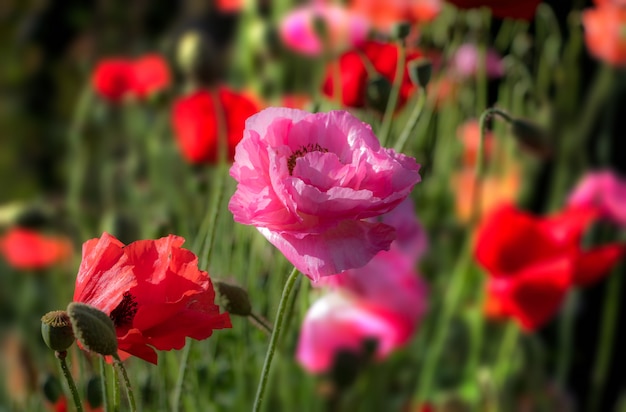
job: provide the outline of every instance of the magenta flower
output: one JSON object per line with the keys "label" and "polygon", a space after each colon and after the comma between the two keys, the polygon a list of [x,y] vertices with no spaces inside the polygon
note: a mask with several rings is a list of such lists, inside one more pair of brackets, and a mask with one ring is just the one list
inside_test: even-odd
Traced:
{"label": "magenta flower", "polygon": [[[479,52],[476,45],[468,43],[459,47],[459,48],[455,53],[452,60],[452,67],[455,73],[462,77],[467,78],[476,76],[479,65]],[[486,57],[486,73],[488,78],[497,78],[503,76],[504,72],[504,67],[500,56],[494,49],[488,49]]]}
{"label": "magenta flower", "polygon": [[320,276],[334,275],[345,270],[365,266],[380,250],[388,250],[396,235],[396,230],[388,224],[366,220],[391,211],[408,196],[415,184],[420,181],[419,166],[413,158],[382,147],[369,126],[345,111],[312,114],[301,110],[281,108],[268,108],[247,119],[243,138],[236,148],[235,161],[229,173],[238,181],[237,189],[230,201],[229,208],[237,222],[254,226],[292,262],[298,270],[316,282]]}
{"label": "magenta flower", "polygon": [[324,41],[316,30],[314,20],[318,19],[323,23],[328,34],[328,44],[335,52],[342,48],[356,47],[366,40],[369,29],[369,24],[365,18],[349,11],[343,7],[335,5],[317,3],[292,10],[281,22],[279,31],[281,39],[286,46],[296,52],[307,55],[316,56],[322,53],[324,48]]}
{"label": "magenta flower", "polygon": [[626,227],[626,180],[617,176],[613,171],[607,170],[587,173],[573,191],[570,196],[568,202],[568,206],[591,206],[598,207],[602,216],[603,217],[614,222],[622,227]]}
{"label": "magenta flower", "polygon": [[336,353],[340,349],[358,352],[365,340],[373,340],[377,342],[376,357],[383,360],[392,351],[407,343],[417,329],[420,320],[426,311],[427,296],[427,288],[412,267],[405,255],[393,249],[389,251],[382,251],[363,268],[350,270],[324,280],[334,289],[318,300],[309,310],[304,320],[297,349],[296,357],[305,369],[314,373],[328,370]]}

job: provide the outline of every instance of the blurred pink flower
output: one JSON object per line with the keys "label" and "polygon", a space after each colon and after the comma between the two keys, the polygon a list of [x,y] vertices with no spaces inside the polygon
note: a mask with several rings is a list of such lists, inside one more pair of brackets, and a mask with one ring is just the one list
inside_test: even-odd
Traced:
{"label": "blurred pink flower", "polygon": [[[467,43],[459,47],[452,59],[452,67],[455,73],[462,77],[472,77],[476,75],[479,67],[479,51],[475,44]],[[495,78],[503,76],[504,72],[504,67],[501,60],[501,56],[493,49],[488,49],[486,57],[486,73],[488,78]]]}
{"label": "blurred pink flower", "polygon": [[585,175],[570,195],[568,202],[568,206],[591,206],[598,207],[602,216],[626,228],[626,179],[621,178],[612,171],[608,170],[603,171],[592,172]]}
{"label": "blurred pink flower", "polygon": [[229,173],[238,181],[237,189],[230,201],[229,208],[237,222],[254,226],[294,264],[297,269],[314,281],[321,277],[364,266],[381,250],[388,250],[396,235],[396,230],[387,224],[365,220],[391,211],[407,197],[416,183],[420,181],[419,166],[413,158],[382,147],[370,127],[346,111],[335,111],[313,114],[296,109],[268,108],[247,119],[243,139],[236,148],[235,161]]}
{"label": "blurred pink flower", "polygon": [[324,40],[316,30],[316,18],[324,24],[329,37],[328,42],[333,51],[357,46],[364,42],[367,37],[369,29],[369,24],[365,18],[348,10],[341,6],[317,3],[292,10],[281,22],[279,32],[281,38],[285,45],[294,51],[304,54],[314,56],[321,54],[324,48]]}

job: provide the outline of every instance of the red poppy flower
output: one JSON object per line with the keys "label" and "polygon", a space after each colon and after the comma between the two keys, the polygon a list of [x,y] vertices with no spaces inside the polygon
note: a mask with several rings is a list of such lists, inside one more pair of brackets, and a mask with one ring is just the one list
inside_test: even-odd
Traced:
{"label": "red poppy flower", "polygon": [[[395,78],[398,56],[398,47],[393,44],[368,41],[358,50],[348,51],[340,56],[339,61],[341,84],[341,92],[342,102],[345,106],[357,108],[365,106],[366,98],[366,92],[368,81],[373,79],[375,73],[368,73],[368,66],[373,67],[377,73],[392,83]],[[398,100],[398,107],[402,107],[415,89],[409,78],[408,71],[405,67]],[[335,97],[335,86],[334,82],[336,68],[333,63],[328,67],[323,85],[323,93],[330,98]],[[423,55],[415,50],[407,53],[406,63]],[[367,58],[371,65],[366,65],[363,58]]]}
{"label": "red poppy flower", "polygon": [[508,18],[529,20],[533,19],[537,7],[541,0],[527,0],[523,1],[517,0],[449,0],[447,1],[458,7],[464,9],[484,7],[488,7],[494,16],[500,18]]}
{"label": "red poppy flower", "polygon": [[231,328],[230,318],[227,313],[219,314],[219,308],[214,302],[215,294],[211,280],[207,273],[198,269],[197,258],[192,252],[181,247],[185,239],[172,235],[156,240],[140,240],[126,246],[114,237],[104,232],[101,238],[92,239],[84,243],[82,260],[77,276],[74,301],[91,305],[108,314],[113,321],[116,328],[119,349],[122,355],[130,354],[156,364],[158,359],[155,350],[181,349],[184,345],[186,336],[198,340],[207,339],[215,329]]}
{"label": "red poppy flower", "polygon": [[67,260],[71,257],[72,251],[72,247],[69,239],[61,236],[46,236],[35,231],[21,228],[14,228],[5,233],[0,239],[0,252],[11,266],[18,269],[42,269]]}
{"label": "red poppy flower", "polygon": [[112,102],[118,102],[128,95],[139,99],[143,99],[150,95],[166,88],[170,82],[170,74],[166,61],[160,56],[156,54],[149,54],[134,60],[123,58],[111,58],[100,61],[95,68],[92,78],[92,86],[100,96]]}
{"label": "red poppy flower", "polygon": [[478,261],[487,271],[490,277],[487,286],[487,314],[491,317],[511,317],[517,320],[525,330],[532,331],[546,323],[556,312],[569,289],[573,285],[586,286],[600,279],[621,257],[626,249],[621,244],[610,244],[588,250],[581,250],[580,243],[583,233],[598,216],[597,210],[590,208],[569,208],[552,217],[537,217],[521,211],[510,205],[505,205],[494,211],[479,229],[475,254]]}
{"label": "red poppy flower", "polygon": [[615,66],[626,66],[626,37],[624,34],[624,28],[626,25],[626,1],[621,6],[618,1],[606,2],[598,2],[598,7],[585,10],[582,14],[582,20],[585,31],[585,40],[587,48],[592,55],[603,61]]}
{"label": "red poppy flower", "polygon": [[390,1],[370,0],[350,0],[347,5],[351,11],[361,14],[367,17],[375,27],[381,30],[389,30],[392,26],[398,22],[404,21],[412,23],[432,21],[439,13],[443,6],[443,0],[394,0]]}
{"label": "red poppy flower", "polygon": [[[172,123],[177,140],[183,155],[191,163],[213,162],[217,159],[218,139],[218,131],[222,128],[226,131],[228,146],[228,157],[232,160],[235,151],[235,147],[243,137],[243,131],[246,119],[257,112],[258,108],[252,100],[225,87],[219,87],[216,94],[219,100],[220,107],[216,109],[214,96],[209,91],[201,90],[177,100],[173,106]],[[224,126],[219,124],[222,114],[225,122]]]}

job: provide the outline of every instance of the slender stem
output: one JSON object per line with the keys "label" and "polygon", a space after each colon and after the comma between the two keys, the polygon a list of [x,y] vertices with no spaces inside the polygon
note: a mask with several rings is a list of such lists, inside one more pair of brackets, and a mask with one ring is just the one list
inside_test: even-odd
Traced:
{"label": "slender stem", "polygon": [[278,307],[275,323],[271,336],[264,363],[259,384],[257,390],[256,396],[253,408],[253,412],[259,412],[261,409],[267,385],[271,365],[275,351],[285,319],[286,310],[288,301],[295,284],[298,277],[298,270],[294,267],[285,284]]}
{"label": "slender stem", "polygon": [[182,390],[185,378],[186,372],[187,367],[190,355],[193,340],[187,339],[186,345],[183,350],[182,356],[179,367],[179,371],[174,392],[173,401],[173,405],[172,410],[175,412],[180,411],[180,406],[182,395]]}
{"label": "slender stem", "polygon": [[121,360],[118,355],[114,355],[114,364],[121,373],[126,387],[129,401],[130,407],[131,412],[137,411],[137,409],[133,390],[125,368]]}
{"label": "slender stem", "polygon": [[260,329],[270,334],[272,333],[272,329],[270,325],[267,324],[265,319],[264,319],[259,315],[258,315],[253,312],[251,312],[249,316],[249,317],[253,322],[251,323],[258,325]]}
{"label": "slender stem", "polygon": [[400,39],[396,42],[398,51],[398,57],[395,75],[388,102],[386,107],[380,132],[378,137],[383,146],[387,144],[388,137],[391,127],[393,116],[396,108],[401,86],[403,82],[406,59],[406,52],[403,39]]}
{"label": "slender stem", "polygon": [[520,331],[519,327],[514,322],[509,322],[503,336],[495,367],[495,377],[496,383],[500,385],[500,389],[504,387],[511,363],[513,357],[515,352]]}
{"label": "slender stem", "polygon": [[601,398],[606,380],[612,353],[614,348],[615,334],[619,316],[620,299],[620,295],[623,278],[622,273],[614,273],[606,286],[606,297],[604,305],[599,346],[596,356],[595,363],[591,380],[591,394],[587,406],[587,411],[594,411],[598,410],[599,402]]}
{"label": "slender stem", "polygon": [[58,351],[54,354],[59,360],[62,371],[68,385],[72,394],[73,399],[77,412],[82,412],[83,408],[78,392],[77,388],[66,363],[67,351],[58,352]]}
{"label": "slender stem", "polygon": [[420,118],[426,103],[426,90],[420,87],[419,93],[418,100],[411,114],[394,147],[395,152],[402,152],[412,132]]}
{"label": "slender stem", "polygon": [[121,399],[120,388],[120,384],[119,379],[114,367],[112,367],[113,371],[113,378],[114,382],[113,391],[113,411],[116,412],[120,411]]}
{"label": "slender stem", "polygon": [[101,377],[101,388],[103,399],[103,410],[106,412],[110,412],[109,391],[108,387],[108,383],[106,373],[106,362],[104,357],[100,356],[99,358],[99,362]]}

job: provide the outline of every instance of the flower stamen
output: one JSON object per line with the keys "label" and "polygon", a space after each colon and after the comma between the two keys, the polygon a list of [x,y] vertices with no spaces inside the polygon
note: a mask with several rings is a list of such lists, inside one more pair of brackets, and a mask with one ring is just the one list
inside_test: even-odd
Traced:
{"label": "flower stamen", "polygon": [[128,292],[124,292],[122,300],[115,309],[111,312],[110,317],[116,327],[120,327],[131,324],[137,311],[137,303],[134,297]]}
{"label": "flower stamen", "polygon": [[305,156],[307,153],[315,151],[326,153],[328,152],[328,149],[322,147],[317,143],[310,143],[305,146],[303,146],[299,149],[292,153],[292,155],[288,158],[287,163],[290,175],[292,175],[296,164],[296,160],[301,157]]}

